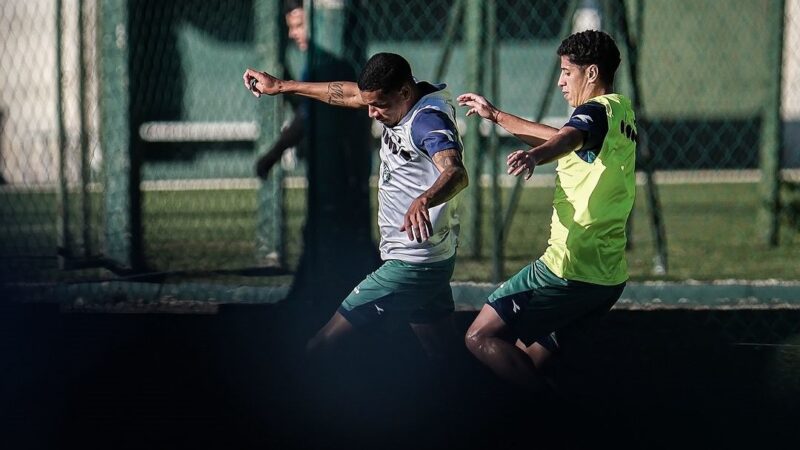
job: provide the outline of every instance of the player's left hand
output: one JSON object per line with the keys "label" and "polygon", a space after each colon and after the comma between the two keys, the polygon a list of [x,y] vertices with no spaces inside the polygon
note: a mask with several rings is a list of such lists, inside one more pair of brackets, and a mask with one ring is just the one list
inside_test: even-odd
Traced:
{"label": "player's left hand", "polygon": [[518,176],[524,173],[525,180],[530,179],[536,165],[530,151],[518,150],[508,155],[507,160],[508,169],[507,174],[514,176]]}
{"label": "player's left hand", "polygon": [[433,234],[433,230],[429,212],[427,206],[427,198],[423,197],[418,197],[413,201],[404,217],[404,222],[399,231],[406,231],[410,241],[415,240],[420,243],[428,239]]}

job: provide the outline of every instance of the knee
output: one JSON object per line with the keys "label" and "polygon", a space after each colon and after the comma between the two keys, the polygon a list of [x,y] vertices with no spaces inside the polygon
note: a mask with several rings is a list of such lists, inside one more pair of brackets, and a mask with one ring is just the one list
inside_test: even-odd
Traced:
{"label": "knee", "polygon": [[313,356],[325,351],[324,350],[328,347],[330,347],[330,341],[329,337],[320,331],[307,341],[305,347],[305,352],[307,356]]}
{"label": "knee", "polygon": [[310,354],[315,353],[319,346],[319,342],[316,336],[314,336],[307,341],[305,347],[305,352],[306,354]]}
{"label": "knee", "polygon": [[481,351],[487,338],[480,328],[474,327],[470,327],[464,337],[466,347],[471,353],[476,354]]}

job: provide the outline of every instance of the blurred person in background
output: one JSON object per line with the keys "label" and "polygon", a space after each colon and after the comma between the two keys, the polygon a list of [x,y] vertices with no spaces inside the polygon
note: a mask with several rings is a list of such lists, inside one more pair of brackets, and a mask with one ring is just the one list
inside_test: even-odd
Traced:
{"label": "blurred person in background", "polygon": [[[323,309],[328,306],[319,301],[321,292],[343,295],[368,271],[374,270],[379,264],[378,252],[372,237],[372,229],[369,179],[372,167],[372,156],[369,150],[369,126],[367,118],[355,110],[345,110],[325,104],[316,104],[309,99],[289,94],[286,99],[293,108],[293,116],[267,152],[256,161],[255,172],[260,179],[266,180],[273,168],[283,160],[291,170],[294,161],[304,161],[307,186],[305,193],[308,207],[303,227],[303,250],[297,266],[288,298],[320,307],[316,312],[327,314]],[[355,80],[360,63],[358,46],[354,46],[346,56],[335,55],[312,41],[306,23],[306,11],[301,0],[285,0],[283,12],[289,38],[294,44],[287,47],[283,58],[284,78],[311,82],[322,79]],[[341,265],[327,268],[324,279],[319,272],[319,252],[323,251],[339,255]],[[313,51],[315,65],[309,68],[307,55]],[[288,149],[293,149],[293,158],[286,158]],[[344,218],[336,212],[345,210],[349,212]],[[320,235],[312,230],[326,230]]]}
{"label": "blurred person in background", "polygon": [[[278,138],[269,150],[257,160],[255,167],[256,174],[259,178],[266,179],[274,165],[280,161],[285,151],[290,148],[296,148],[298,158],[305,158],[305,150],[302,144],[304,133],[304,124],[307,115],[302,103],[290,97],[290,102],[293,109],[293,117],[287,126],[283,127]],[[305,13],[302,0],[284,0],[284,15],[288,31],[288,36],[294,43],[300,52],[305,53],[308,48],[308,38],[305,23]],[[299,79],[307,79],[304,69]]]}

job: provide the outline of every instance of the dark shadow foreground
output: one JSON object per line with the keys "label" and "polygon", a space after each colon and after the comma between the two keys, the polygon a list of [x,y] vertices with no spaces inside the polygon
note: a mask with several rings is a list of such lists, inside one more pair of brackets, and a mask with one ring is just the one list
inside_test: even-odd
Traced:
{"label": "dark shadow foreground", "polygon": [[[388,337],[372,336],[334,362],[306,363],[301,356],[301,346],[317,325],[303,309],[284,306],[224,306],[218,315],[155,315],[61,314],[57,306],[6,304],[0,307],[0,421],[5,449],[116,448],[351,448],[397,449],[440,448],[766,448],[788,443],[798,422],[797,391],[792,391],[791,380],[800,368],[785,365],[795,354],[776,360],[776,348],[733,345],[728,324],[739,322],[721,312],[611,312],[591,348],[574,351],[552,372],[558,392],[539,396],[526,395],[502,384],[464,352],[442,365],[428,364],[409,331]],[[772,313],[781,314],[780,323],[800,323],[799,312],[759,311],[743,318],[768,324]],[[459,331],[464,331],[475,313],[457,315]]]}

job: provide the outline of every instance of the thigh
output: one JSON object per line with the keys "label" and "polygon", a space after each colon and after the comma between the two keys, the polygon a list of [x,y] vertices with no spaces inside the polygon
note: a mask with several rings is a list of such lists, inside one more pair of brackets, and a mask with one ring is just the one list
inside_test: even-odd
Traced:
{"label": "thigh", "polygon": [[426,264],[412,264],[394,260],[387,261],[377,270],[369,275],[348,295],[339,308],[339,312],[356,327],[361,328],[376,324],[393,329],[401,324],[414,323],[425,323],[437,321],[453,310],[453,301],[449,283],[453,265],[452,259],[438,263]]}
{"label": "thigh", "polygon": [[[554,331],[558,335],[567,327],[585,328],[591,324],[593,318],[601,316],[610,309],[619,297],[622,291],[622,286],[603,286],[571,282],[567,285],[547,288],[534,291],[525,305],[519,322],[520,336],[524,342],[529,343],[546,338]],[[560,346],[562,340],[557,338]]]}
{"label": "thigh", "polygon": [[437,323],[451,315],[454,310],[454,300],[451,287],[448,279],[441,282],[439,292],[433,293],[424,287],[412,289],[419,292],[408,292],[408,302],[416,306],[409,316],[409,323],[413,325],[425,325]]}
{"label": "thigh", "polygon": [[471,324],[467,331],[467,338],[482,337],[494,337],[499,338],[510,343],[516,342],[516,336],[513,330],[502,318],[495,309],[490,304],[485,304],[475,319]]}
{"label": "thigh", "polygon": [[353,327],[348,320],[337,311],[329,320],[306,344],[306,352],[311,353],[316,352],[322,348],[340,346],[342,342],[348,339],[352,335]]}
{"label": "thigh", "polygon": [[592,352],[591,348],[596,348],[597,344],[603,341],[602,336],[602,323],[606,314],[613,306],[616,300],[616,299],[601,305],[582,316],[560,328],[553,334],[560,349],[569,349],[569,353],[573,354],[587,352]]}
{"label": "thigh", "polygon": [[489,304],[495,308],[500,316],[515,330],[518,338],[528,345],[586,317],[603,313],[609,309],[620,296],[624,285],[604,286],[566,280],[556,276],[539,260],[513,277],[510,290],[503,291],[503,286],[490,297]]}

